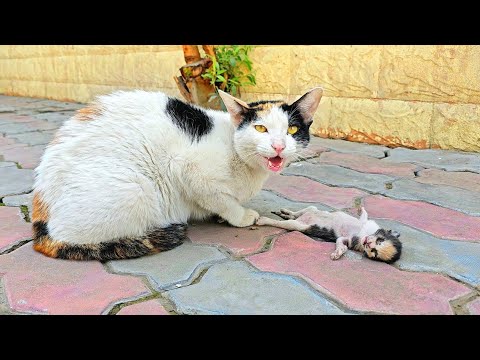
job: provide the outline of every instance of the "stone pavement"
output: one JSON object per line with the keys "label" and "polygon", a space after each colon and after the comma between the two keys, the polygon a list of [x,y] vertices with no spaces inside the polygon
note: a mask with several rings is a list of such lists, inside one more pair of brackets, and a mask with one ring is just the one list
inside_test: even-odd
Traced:
{"label": "stone pavement", "polygon": [[372,261],[351,250],[338,261],[329,260],[335,244],[313,240],[303,234],[270,227],[233,228],[225,224],[210,223],[192,224],[188,234],[191,241],[171,251],[138,259],[107,262],[80,262],[52,259],[32,251],[30,218],[33,171],[55,131],[81,104],[38,99],[0,96],[0,314],[154,314],[158,315],[177,314],[480,314],[480,154],[447,151],[396,149],[342,141],[313,138],[309,157],[288,167],[282,174],[271,177],[260,194],[248,204],[264,215],[276,217],[269,212],[283,207],[298,209],[312,204],[326,210],[341,209],[355,213],[362,204],[382,226],[400,231],[404,249],[402,257],[394,266]]}

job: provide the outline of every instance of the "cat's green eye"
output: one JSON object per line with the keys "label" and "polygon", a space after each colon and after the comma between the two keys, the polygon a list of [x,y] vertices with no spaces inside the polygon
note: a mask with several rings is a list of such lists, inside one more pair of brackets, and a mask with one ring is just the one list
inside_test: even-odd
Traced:
{"label": "cat's green eye", "polygon": [[261,125],[255,125],[255,129],[260,132],[262,133],[267,132],[267,128],[265,126]]}
{"label": "cat's green eye", "polygon": [[292,135],[294,134],[298,131],[298,127],[296,126],[289,126],[287,131],[289,135],[290,134]]}

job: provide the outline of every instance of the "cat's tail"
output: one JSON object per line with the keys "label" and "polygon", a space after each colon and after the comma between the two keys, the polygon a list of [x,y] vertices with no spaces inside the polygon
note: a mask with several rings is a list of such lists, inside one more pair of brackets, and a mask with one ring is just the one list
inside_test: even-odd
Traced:
{"label": "cat's tail", "polygon": [[35,221],[33,224],[34,237],[33,244],[34,249],[50,257],[74,260],[96,260],[103,261],[121,259],[134,258],[169,250],[181,245],[187,238],[186,234],[187,224],[173,224],[163,228],[154,228],[141,237],[120,239],[94,244],[70,244],[53,240],[49,235],[47,223],[43,221]]}

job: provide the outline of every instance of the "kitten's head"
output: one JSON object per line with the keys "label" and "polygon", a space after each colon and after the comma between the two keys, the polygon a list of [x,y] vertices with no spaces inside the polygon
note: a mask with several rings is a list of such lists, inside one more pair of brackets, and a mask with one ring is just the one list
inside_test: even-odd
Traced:
{"label": "kitten's head", "polygon": [[218,91],[227,109],[236,128],[234,139],[235,149],[242,160],[251,166],[258,167],[275,172],[282,170],[287,164],[301,155],[301,150],[307,146],[310,139],[309,128],[313,120],[313,116],[319,104],[323,91],[320,87],[316,87],[305,94],[299,99],[290,105],[282,101],[259,101],[248,104],[224,92]]}
{"label": "kitten's head", "polygon": [[402,244],[399,239],[400,235],[397,231],[387,230],[380,228],[372,235],[367,236],[359,240],[364,249],[366,256],[374,260],[382,261],[388,263],[392,263],[396,261],[400,258],[402,250]]}

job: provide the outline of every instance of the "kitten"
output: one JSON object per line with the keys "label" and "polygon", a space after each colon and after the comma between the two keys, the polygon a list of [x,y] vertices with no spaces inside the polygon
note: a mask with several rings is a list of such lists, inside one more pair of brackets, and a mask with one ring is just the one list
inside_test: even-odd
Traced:
{"label": "kitten", "polygon": [[368,215],[363,206],[360,218],[358,219],[344,212],[339,211],[333,212],[321,211],[312,205],[296,212],[285,209],[273,213],[287,220],[288,221],[276,220],[265,217],[260,217],[257,222],[257,225],[268,225],[290,230],[296,230],[317,238],[332,242],[336,242],[336,249],[331,255],[331,260],[337,260],[349,249],[353,249],[359,251],[363,251],[368,258],[388,263],[392,263],[396,261],[401,257],[402,245],[399,239],[400,234],[395,231],[382,229],[374,220],[368,220]]}
{"label": "kitten", "polygon": [[109,95],[101,96],[64,123],[48,146],[36,171],[33,208],[34,249],[50,257],[80,260],[106,260],[138,257],[171,249],[181,244],[186,238],[187,221],[205,219],[216,214],[234,226],[243,227],[254,224],[260,214],[240,205],[257,194],[270,173],[280,171],[291,161],[299,157],[309,141],[309,128],[322,95],[322,88],[314,88],[291,105],[278,101],[261,101],[248,104],[226,93],[219,91],[228,112],[204,109],[158,92],[132,91],[119,91]]}

